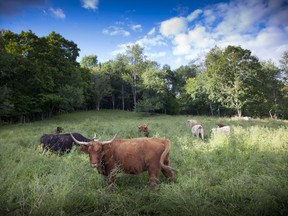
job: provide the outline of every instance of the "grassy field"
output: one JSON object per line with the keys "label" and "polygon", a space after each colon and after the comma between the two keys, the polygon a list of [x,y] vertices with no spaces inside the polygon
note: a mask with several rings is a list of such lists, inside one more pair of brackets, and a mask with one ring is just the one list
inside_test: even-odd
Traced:
{"label": "grassy field", "polygon": [[[119,111],[91,111],[60,115],[48,120],[32,123],[0,126],[0,167],[0,215],[131,215],[288,215],[288,121],[260,120],[244,121],[238,119],[183,116],[151,115]],[[95,131],[101,140],[110,139],[118,131],[118,138],[130,138],[139,136],[137,125],[148,122],[151,136],[170,138],[172,144],[170,156],[172,167],[178,170],[175,183],[169,184],[161,173],[159,188],[149,193],[147,172],[137,176],[118,173],[116,182],[117,186],[113,191],[105,187],[104,177],[90,168],[88,156],[75,147],[71,153],[63,156],[48,152],[43,152],[39,145],[39,137],[45,133],[54,133],[57,126],[62,126],[66,132],[78,132],[87,137],[92,137]],[[186,120],[191,118],[196,119],[204,125],[205,133],[205,141],[192,137],[190,130],[186,125]],[[221,135],[212,137],[210,131],[218,121],[233,127],[230,138]]]}

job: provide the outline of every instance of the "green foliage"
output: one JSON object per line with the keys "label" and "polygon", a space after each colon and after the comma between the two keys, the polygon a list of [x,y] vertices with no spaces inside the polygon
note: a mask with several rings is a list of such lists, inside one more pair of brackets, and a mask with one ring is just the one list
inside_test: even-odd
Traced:
{"label": "green foliage", "polygon": [[89,56],[85,56],[81,59],[80,63],[81,67],[88,68],[90,69],[97,66],[98,62],[97,57],[96,55],[87,55]]}
{"label": "green foliage", "polygon": [[127,47],[126,52],[118,55],[115,59],[102,63],[98,62],[97,55],[84,56],[79,64],[76,60],[79,55],[79,49],[75,43],[64,38],[55,32],[40,38],[31,31],[23,31],[18,34],[5,30],[0,30],[0,121],[11,122],[25,122],[46,118],[63,111],[70,111],[76,109],[115,109],[144,111],[173,114],[181,113],[186,114],[222,115],[226,116],[234,115],[236,111],[239,116],[243,114],[255,117],[287,118],[287,52],[283,53],[279,69],[272,61],[260,63],[256,56],[251,55],[251,51],[240,48],[242,47],[229,46],[224,49],[216,47],[210,50],[205,59],[205,63],[198,63],[194,60],[188,65],[172,70],[169,65],[164,65],[161,70],[159,63],[146,59],[144,48],[136,44]]}
{"label": "green foliage", "polygon": [[69,86],[70,85],[65,85],[59,89],[59,95],[61,99],[60,108],[67,111],[73,111],[74,109],[81,108],[84,102],[83,90],[81,88]]}
{"label": "green foliage", "polygon": [[[0,117],[15,118],[25,119],[34,118],[39,114],[43,117],[46,113],[49,117],[54,112],[60,109],[72,110],[67,107],[67,99],[62,103],[61,108],[59,102],[61,98],[66,98],[62,89],[67,89],[67,84],[71,87],[77,84],[81,90],[85,86],[82,82],[82,72],[76,60],[79,50],[74,42],[67,40],[60,35],[54,32],[50,33],[47,37],[38,37],[32,31],[22,32],[19,35],[9,31],[1,30],[1,54],[0,52],[1,79],[0,87],[3,91],[1,97],[3,97],[3,111]],[[79,101],[83,105],[83,98]],[[80,91],[76,90],[75,96]],[[59,92],[63,93],[61,96]]]}
{"label": "green foliage", "polygon": [[252,56],[250,50],[245,50],[240,47],[229,46],[223,51],[216,47],[209,52],[206,58],[206,67],[207,83],[206,88],[210,99],[216,101],[220,102],[225,107],[233,109],[237,111],[238,116],[242,116],[242,110],[252,92],[256,92],[251,84],[258,78],[257,74],[257,70],[260,70],[260,65],[256,57]]}
{"label": "green foliage", "polygon": [[[193,116],[174,116],[162,115],[144,116],[134,112],[112,111],[105,110],[101,111],[80,112],[60,115],[44,121],[27,124],[20,124],[1,126],[0,131],[0,145],[1,149],[0,158],[1,173],[0,180],[0,215],[156,215],[288,215],[288,184],[287,180],[288,164],[288,121],[258,119],[246,121],[235,118],[211,118],[199,116],[192,117],[202,123],[205,130],[205,141],[192,137],[190,130],[185,121]],[[66,132],[78,132],[87,137],[92,137],[95,131],[99,139],[104,140],[110,139],[115,133],[119,131],[118,138],[130,138],[139,136],[137,125],[143,123],[148,123],[150,131],[150,136],[165,137],[171,140],[170,165],[177,170],[175,183],[169,184],[161,173],[159,186],[155,192],[149,192],[147,172],[136,176],[121,173],[117,174],[117,185],[112,191],[106,187],[105,178],[93,170],[89,165],[89,158],[76,147],[70,154],[62,156],[48,152],[43,152],[39,145],[39,137],[45,133],[54,133],[56,126],[62,126]],[[224,136],[211,136],[210,131],[217,121],[232,127],[230,138]]]}

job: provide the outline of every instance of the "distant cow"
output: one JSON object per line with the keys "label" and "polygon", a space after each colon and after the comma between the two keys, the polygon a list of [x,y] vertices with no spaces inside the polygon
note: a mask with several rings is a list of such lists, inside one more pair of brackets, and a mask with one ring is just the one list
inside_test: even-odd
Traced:
{"label": "distant cow", "polygon": [[65,129],[61,127],[57,127],[56,130],[57,135],[58,134],[63,132],[64,130]]}
{"label": "distant cow", "polygon": [[202,139],[203,141],[204,139],[204,129],[202,125],[198,124],[196,125],[194,125],[191,129],[192,135]]}
{"label": "distant cow", "polygon": [[220,128],[225,126],[227,126],[222,123],[216,123],[216,125]]}
{"label": "distant cow", "polygon": [[231,135],[230,134],[230,126],[224,126],[222,127],[216,128],[212,128],[212,132],[213,134],[220,133],[225,134],[227,136]]}
{"label": "distant cow", "polygon": [[147,138],[149,135],[148,124],[142,124],[138,126],[138,129],[140,133],[145,135]]}
{"label": "distant cow", "polygon": [[158,182],[160,170],[169,181],[173,180],[175,170],[169,166],[169,161],[170,141],[166,139],[154,138],[146,138],[120,139],[115,139],[116,135],[110,141],[99,141],[95,140],[90,142],[82,142],[74,138],[74,135],[70,134],[75,142],[82,146],[79,148],[85,153],[89,154],[91,167],[96,168],[99,173],[107,177],[107,182],[109,187],[113,186],[115,179],[115,170],[119,169],[129,174],[139,174],[148,170],[150,190],[154,189]]}
{"label": "distant cow", "polygon": [[[40,139],[40,143],[43,145],[43,149],[61,153],[62,154],[66,152],[69,153],[72,148],[74,142],[72,138],[71,137],[70,133],[65,133],[67,134],[46,134],[42,135]],[[88,138],[87,138],[78,133],[73,133],[74,137],[78,139],[79,141],[83,141],[88,142],[93,140]]]}
{"label": "distant cow", "polygon": [[191,119],[189,120],[187,120],[186,124],[188,125],[186,126],[193,127],[195,125],[199,124],[197,120]]}

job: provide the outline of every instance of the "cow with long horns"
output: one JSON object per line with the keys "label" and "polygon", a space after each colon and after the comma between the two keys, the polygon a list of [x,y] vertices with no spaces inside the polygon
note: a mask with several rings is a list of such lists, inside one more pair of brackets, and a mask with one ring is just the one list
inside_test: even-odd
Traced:
{"label": "cow with long horns", "polygon": [[170,141],[166,139],[154,138],[147,138],[119,139],[115,139],[116,135],[109,141],[103,141],[95,140],[88,142],[82,142],[76,139],[72,133],[71,136],[76,143],[81,145],[80,149],[89,155],[91,166],[97,169],[99,173],[107,177],[107,182],[109,187],[113,186],[115,179],[115,170],[119,168],[122,171],[129,174],[139,174],[145,171],[148,171],[149,179],[149,187],[152,191],[158,183],[161,170],[170,183],[173,180],[175,169],[169,166]]}

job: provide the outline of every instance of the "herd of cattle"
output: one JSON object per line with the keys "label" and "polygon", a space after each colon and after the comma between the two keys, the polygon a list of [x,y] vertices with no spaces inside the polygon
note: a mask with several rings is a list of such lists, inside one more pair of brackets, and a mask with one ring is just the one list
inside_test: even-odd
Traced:
{"label": "herd of cattle", "polygon": [[[204,139],[204,130],[203,125],[196,120],[190,119],[191,120],[187,120],[187,124],[190,128],[191,126],[191,131],[192,135],[202,139],[203,141]],[[230,134],[230,126],[227,126],[221,123],[216,123],[217,127],[211,129],[212,134],[225,134],[227,136],[231,135]]]}
{"label": "herd of cattle", "polygon": [[[139,174],[145,171],[148,171],[149,179],[149,189],[153,191],[159,180],[160,171],[167,178],[169,182],[173,181],[176,170],[169,166],[170,140],[152,137],[149,137],[149,132],[147,123],[138,126],[139,132],[147,137],[141,137],[129,139],[116,139],[117,134],[111,139],[107,141],[101,141],[96,139],[96,135],[92,138],[87,138],[78,133],[61,133],[65,130],[61,127],[57,127],[56,134],[45,134],[40,137],[40,142],[45,150],[50,150],[62,154],[70,152],[74,144],[79,145],[81,151],[89,155],[91,167],[97,169],[98,173],[107,177],[107,182],[109,187],[113,186],[115,179],[115,169],[119,169],[126,173],[133,174]],[[204,129],[202,125],[195,120],[188,120],[187,125],[191,127],[191,134],[204,140]],[[224,133],[229,136],[230,131],[230,127],[218,123],[218,128],[213,128],[212,133]]]}

